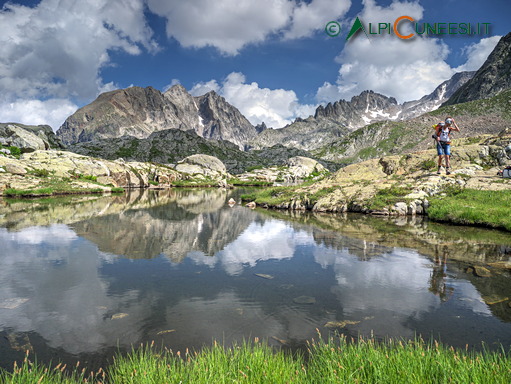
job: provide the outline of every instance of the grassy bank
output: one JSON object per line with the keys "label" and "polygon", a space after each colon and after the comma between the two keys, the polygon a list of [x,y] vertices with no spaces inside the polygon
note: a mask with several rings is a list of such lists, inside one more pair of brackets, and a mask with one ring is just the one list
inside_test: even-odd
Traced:
{"label": "grassy bank", "polygon": [[8,197],[42,197],[63,195],[84,194],[95,194],[108,192],[115,193],[122,193],[125,191],[124,188],[116,187],[112,187],[109,192],[101,188],[78,188],[74,187],[60,188],[53,188],[48,188],[24,189],[18,189],[10,188],[3,190],[3,196]]}
{"label": "grassy bank", "polygon": [[298,186],[282,186],[266,188],[249,194],[245,194],[240,197],[244,201],[253,201],[260,205],[267,205],[270,207],[277,207],[282,204],[287,203],[293,200],[297,200],[306,201],[309,206],[311,206],[317,202],[320,198],[325,196],[334,191],[338,187],[329,187],[319,190],[314,193],[310,193],[298,190],[299,188],[312,185],[314,183],[310,181],[301,184]]}
{"label": "grassy bank", "polygon": [[471,352],[445,347],[436,343],[392,341],[378,343],[373,340],[361,339],[356,342],[348,342],[345,337],[309,343],[307,356],[291,356],[282,352],[275,353],[265,344],[256,343],[226,348],[217,344],[198,353],[184,352],[158,351],[150,346],[141,348],[124,357],[118,356],[112,366],[89,375],[78,366],[71,374],[63,373],[64,367],[48,368],[36,363],[30,363],[27,359],[11,373],[4,371],[0,374],[0,383],[14,383],[69,384],[89,382],[100,383],[265,383],[503,383],[511,382],[511,360],[505,352]]}
{"label": "grassy bank", "polygon": [[505,229],[511,232],[511,190],[494,191],[490,191],[467,189],[454,189],[447,192],[446,197],[436,197],[431,199],[431,205],[428,211],[428,217],[435,220],[467,225],[477,225]]}
{"label": "grassy bank", "polygon": [[[510,213],[511,201],[511,190],[490,191],[450,187],[444,191],[444,196],[437,195],[429,198],[430,206],[426,214],[432,220],[464,225],[472,225],[503,229],[511,231],[511,217]],[[295,198],[301,200],[308,199],[310,207],[320,198],[332,192],[337,187],[329,187],[308,195],[303,192],[296,191],[296,187],[273,187],[240,196],[245,201],[255,201],[258,205],[278,208]],[[403,197],[412,191],[411,187],[395,185],[391,187],[378,190],[372,199],[365,202],[368,209],[375,210],[392,207],[398,201],[408,201]]]}

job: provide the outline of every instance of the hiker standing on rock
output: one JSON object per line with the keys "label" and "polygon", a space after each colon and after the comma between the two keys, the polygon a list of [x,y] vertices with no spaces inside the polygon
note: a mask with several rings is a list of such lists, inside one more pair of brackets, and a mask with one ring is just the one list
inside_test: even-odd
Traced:
{"label": "hiker standing on rock", "polygon": [[437,143],[438,163],[438,169],[437,174],[441,174],[442,160],[442,156],[446,157],[445,158],[445,163],[446,173],[448,176],[451,172],[450,171],[451,139],[450,135],[451,131],[461,132],[459,128],[452,117],[447,117],[444,122],[440,122],[436,127],[436,139]]}

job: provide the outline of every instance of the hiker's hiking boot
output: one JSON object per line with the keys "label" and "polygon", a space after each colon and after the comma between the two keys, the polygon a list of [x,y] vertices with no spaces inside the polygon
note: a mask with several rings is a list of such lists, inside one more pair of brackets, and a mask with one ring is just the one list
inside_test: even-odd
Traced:
{"label": "hiker's hiking boot", "polygon": [[438,175],[441,174],[441,166],[439,166],[437,172]]}
{"label": "hiker's hiking boot", "polygon": [[450,168],[446,168],[446,174],[449,175],[451,174]]}

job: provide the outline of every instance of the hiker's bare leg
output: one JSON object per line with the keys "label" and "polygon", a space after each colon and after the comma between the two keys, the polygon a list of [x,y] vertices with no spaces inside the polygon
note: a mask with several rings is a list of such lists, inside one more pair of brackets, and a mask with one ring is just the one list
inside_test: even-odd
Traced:
{"label": "hiker's bare leg", "polygon": [[446,168],[450,168],[450,157],[449,155],[445,155],[446,163]]}

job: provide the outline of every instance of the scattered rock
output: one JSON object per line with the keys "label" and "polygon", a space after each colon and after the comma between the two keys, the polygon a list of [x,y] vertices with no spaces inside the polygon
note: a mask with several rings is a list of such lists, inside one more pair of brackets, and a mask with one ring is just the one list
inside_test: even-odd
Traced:
{"label": "scattered rock", "polygon": [[236,201],[232,198],[230,198],[228,202],[228,204],[232,206],[236,204]]}
{"label": "scattered rock", "polygon": [[392,210],[396,215],[401,216],[407,215],[408,211],[408,207],[406,203],[402,202],[396,202]]}
{"label": "scattered rock", "polygon": [[297,304],[314,304],[316,303],[316,299],[314,297],[306,296],[300,296],[293,299],[293,302]]}
{"label": "scattered rock", "polygon": [[491,267],[503,269],[511,269],[511,262],[507,261],[501,261],[499,262],[495,262],[487,264],[491,266]]}
{"label": "scattered rock", "polygon": [[5,165],[5,168],[6,172],[17,175],[25,175],[27,174],[27,170],[23,167],[20,165],[12,163],[9,163]]}
{"label": "scattered rock", "polygon": [[196,155],[188,156],[176,165],[176,170],[179,172],[195,176],[200,175],[217,180],[225,179],[227,175],[227,171],[225,166],[218,158],[208,155],[198,154]]}
{"label": "scattered rock", "polygon": [[126,313],[119,313],[112,315],[111,320],[115,320],[124,318],[128,316],[130,316]]}
{"label": "scattered rock", "polygon": [[256,203],[253,201],[248,203],[247,202],[246,207],[253,209],[256,208]]}
{"label": "scattered rock", "polygon": [[27,298],[10,298],[12,299],[7,299],[0,301],[0,309],[15,309],[17,308],[28,301],[30,300]]}
{"label": "scattered rock", "polygon": [[474,266],[474,272],[476,276],[481,277],[489,277],[491,276],[491,272],[486,268],[481,266]]}
{"label": "scattered rock", "polygon": [[355,325],[361,322],[359,321],[354,321],[346,320],[344,321],[333,321],[327,322],[324,326],[328,328],[343,328],[347,326],[345,325]]}
{"label": "scattered rock", "polygon": [[222,179],[218,181],[217,186],[220,188],[224,188],[224,189],[228,188],[228,184],[226,179]]}
{"label": "scattered rock", "polygon": [[30,341],[28,335],[24,333],[19,333],[15,332],[17,333],[8,333],[7,338],[9,342],[12,349],[21,352],[33,351],[33,346],[32,346]]}
{"label": "scattered rock", "polygon": [[328,173],[328,170],[316,160],[307,157],[299,156],[288,159],[288,163],[289,167],[288,171],[293,179],[302,179],[308,177],[312,175],[320,175]]}
{"label": "scattered rock", "polygon": [[0,124],[0,136],[4,137],[7,144],[13,146],[20,148],[24,152],[32,152],[36,150],[43,150],[48,149],[48,147],[43,140],[37,135],[16,125],[10,124]]}
{"label": "scattered rock", "polygon": [[177,330],[173,329],[169,329],[171,330],[163,330],[158,332],[157,335],[161,335],[175,332]]}
{"label": "scattered rock", "polygon": [[265,279],[273,279],[274,277],[274,276],[267,274],[261,274],[257,273],[254,275]]}
{"label": "scattered rock", "polygon": [[488,305],[492,305],[506,301],[510,300],[509,299],[508,297],[502,297],[494,294],[494,295],[487,296],[483,296],[482,298],[484,302]]}

